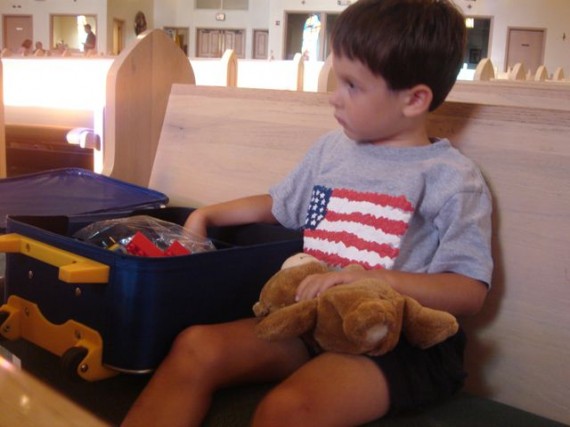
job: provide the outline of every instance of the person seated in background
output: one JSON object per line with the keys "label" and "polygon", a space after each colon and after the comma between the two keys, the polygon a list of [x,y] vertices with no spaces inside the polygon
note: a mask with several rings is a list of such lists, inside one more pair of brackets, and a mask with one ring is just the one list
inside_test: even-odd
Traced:
{"label": "person seated in background", "polygon": [[37,41],[35,44],[35,48],[33,52],[33,55],[36,56],[44,56],[47,54],[46,50],[43,49],[43,44],[41,41]]}
{"label": "person seated in background", "polygon": [[32,40],[30,39],[25,39],[22,43],[18,51],[18,54],[22,56],[28,56],[32,54]]}

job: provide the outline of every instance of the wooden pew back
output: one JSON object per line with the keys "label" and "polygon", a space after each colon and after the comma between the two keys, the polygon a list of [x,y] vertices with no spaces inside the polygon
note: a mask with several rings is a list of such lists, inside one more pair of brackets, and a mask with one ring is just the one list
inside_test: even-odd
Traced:
{"label": "wooden pew back", "polygon": [[[464,322],[472,338],[469,345],[467,363],[469,371],[468,390],[562,422],[570,423],[570,372],[563,363],[570,359],[570,315],[570,291],[568,269],[570,261],[570,194],[567,189],[570,178],[570,111],[448,101],[429,118],[430,135],[449,137],[456,146],[480,165],[494,195],[494,257],[496,264],[492,289],[482,313]],[[169,194],[173,205],[198,206],[265,191],[291,170],[318,136],[336,127],[325,94],[173,85],[149,186]]]}
{"label": "wooden pew back", "polygon": [[172,82],[194,84],[196,79],[188,59],[180,48],[161,30],[149,30],[138,36],[136,42],[123,51],[115,60],[108,72],[106,84],[106,104],[104,118],[104,134],[103,173],[135,184],[147,186],[167,104]]}
{"label": "wooden pew back", "polygon": [[457,81],[447,99],[454,102],[474,102],[480,104],[487,104],[499,106],[509,106],[535,108],[543,110],[563,110],[570,111],[570,85],[566,82],[545,81],[541,82],[537,81],[494,80],[490,81]]}

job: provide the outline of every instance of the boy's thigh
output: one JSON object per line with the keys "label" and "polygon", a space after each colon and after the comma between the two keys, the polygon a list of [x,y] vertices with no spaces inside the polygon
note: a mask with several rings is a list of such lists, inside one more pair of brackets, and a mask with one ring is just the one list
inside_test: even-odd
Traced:
{"label": "boy's thigh", "polygon": [[[381,417],[387,413],[390,405],[388,385],[384,375],[375,363],[368,358],[363,356],[326,352],[313,358],[301,367],[274,389],[276,395],[282,391],[284,395],[296,394],[298,399],[305,402],[312,411],[316,425],[357,425]],[[317,418],[324,417],[317,423]]]}
{"label": "boy's thigh", "polygon": [[221,381],[228,385],[239,384],[243,382],[276,381],[285,378],[309,360],[309,354],[303,342],[298,338],[270,341],[258,338],[255,333],[254,328],[258,320],[254,318],[249,318],[225,323],[195,326],[188,329],[185,346],[199,348],[203,358],[212,361],[212,365],[221,377]]}

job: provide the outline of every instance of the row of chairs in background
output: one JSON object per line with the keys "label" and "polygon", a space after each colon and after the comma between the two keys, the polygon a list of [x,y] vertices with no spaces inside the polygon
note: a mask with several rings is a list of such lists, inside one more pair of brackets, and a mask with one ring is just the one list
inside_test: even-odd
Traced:
{"label": "row of chairs in background", "polygon": [[557,67],[551,77],[548,72],[547,68],[543,65],[539,66],[533,76],[532,71],[527,69],[523,63],[518,63],[504,73],[498,73],[490,58],[484,58],[478,63],[473,80],[486,81],[498,79],[506,80],[529,81],[554,81],[561,82],[566,81],[563,67]]}

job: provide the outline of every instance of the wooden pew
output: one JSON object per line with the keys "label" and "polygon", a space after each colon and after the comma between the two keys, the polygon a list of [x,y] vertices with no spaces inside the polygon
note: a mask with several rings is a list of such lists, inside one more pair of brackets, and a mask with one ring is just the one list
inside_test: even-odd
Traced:
{"label": "wooden pew", "polygon": [[[487,105],[481,103],[449,100],[431,116],[429,124],[430,135],[449,137],[456,146],[480,165],[494,195],[494,257],[496,264],[492,288],[483,311],[476,317],[464,320],[471,337],[468,349],[467,365],[470,372],[467,387],[469,392],[565,423],[570,423],[570,370],[564,368],[570,358],[570,314],[570,289],[568,275],[570,260],[570,193],[566,190],[570,177],[570,110],[515,105]],[[326,94],[173,85],[149,185],[168,194],[173,205],[197,206],[262,192],[282,178],[299,160],[318,135],[337,126],[332,117]]]}
{"label": "wooden pew", "polygon": [[39,380],[24,371],[17,368],[0,355],[0,382],[2,386],[2,393],[0,393],[0,423],[5,426],[33,427],[41,425],[62,426],[103,427],[109,427],[109,425],[96,417],[69,399],[55,391]]}
{"label": "wooden pew", "polygon": [[222,86],[237,87],[238,65],[238,60],[237,55],[234,50],[228,48],[220,59],[206,58],[196,58],[189,60],[195,76],[195,82],[197,85],[212,86]]}
{"label": "wooden pew", "polygon": [[143,186],[147,185],[157,146],[170,90],[172,83],[195,83],[195,77],[187,57],[179,47],[161,30],[149,30],[138,36],[137,42],[121,52],[108,71],[106,87],[106,104],[104,118],[104,133],[103,174]]}
{"label": "wooden pew", "polygon": [[570,85],[562,82],[548,82],[501,80],[494,80],[490,81],[457,81],[447,99],[456,102],[470,102],[506,106],[514,106],[545,109],[546,110],[570,110]]}
{"label": "wooden pew", "polygon": [[564,69],[561,67],[557,67],[554,72],[553,75],[553,81],[561,81],[565,80]]}
{"label": "wooden pew", "polygon": [[523,63],[518,63],[513,66],[513,67],[511,71],[509,72],[508,77],[509,80],[526,80],[526,69]]}
{"label": "wooden pew", "polygon": [[94,170],[94,150],[67,143],[67,133],[73,129],[66,126],[24,125],[5,123],[6,164],[6,175],[10,177],[44,170],[71,167],[78,167],[90,170]]}
{"label": "wooden pew", "polygon": [[318,83],[317,88],[318,92],[330,92],[334,91],[337,85],[337,81],[332,68],[332,61],[333,59],[332,54],[327,57],[320,71],[318,78]]}
{"label": "wooden pew", "polygon": [[475,71],[474,80],[486,81],[495,79],[495,71],[492,62],[489,58],[483,58],[478,64]]}
{"label": "wooden pew", "polygon": [[301,53],[295,53],[293,60],[239,60],[239,71],[237,81],[237,87],[244,88],[270,89],[274,89],[296,91],[303,91],[304,85],[304,64],[305,62]]}

